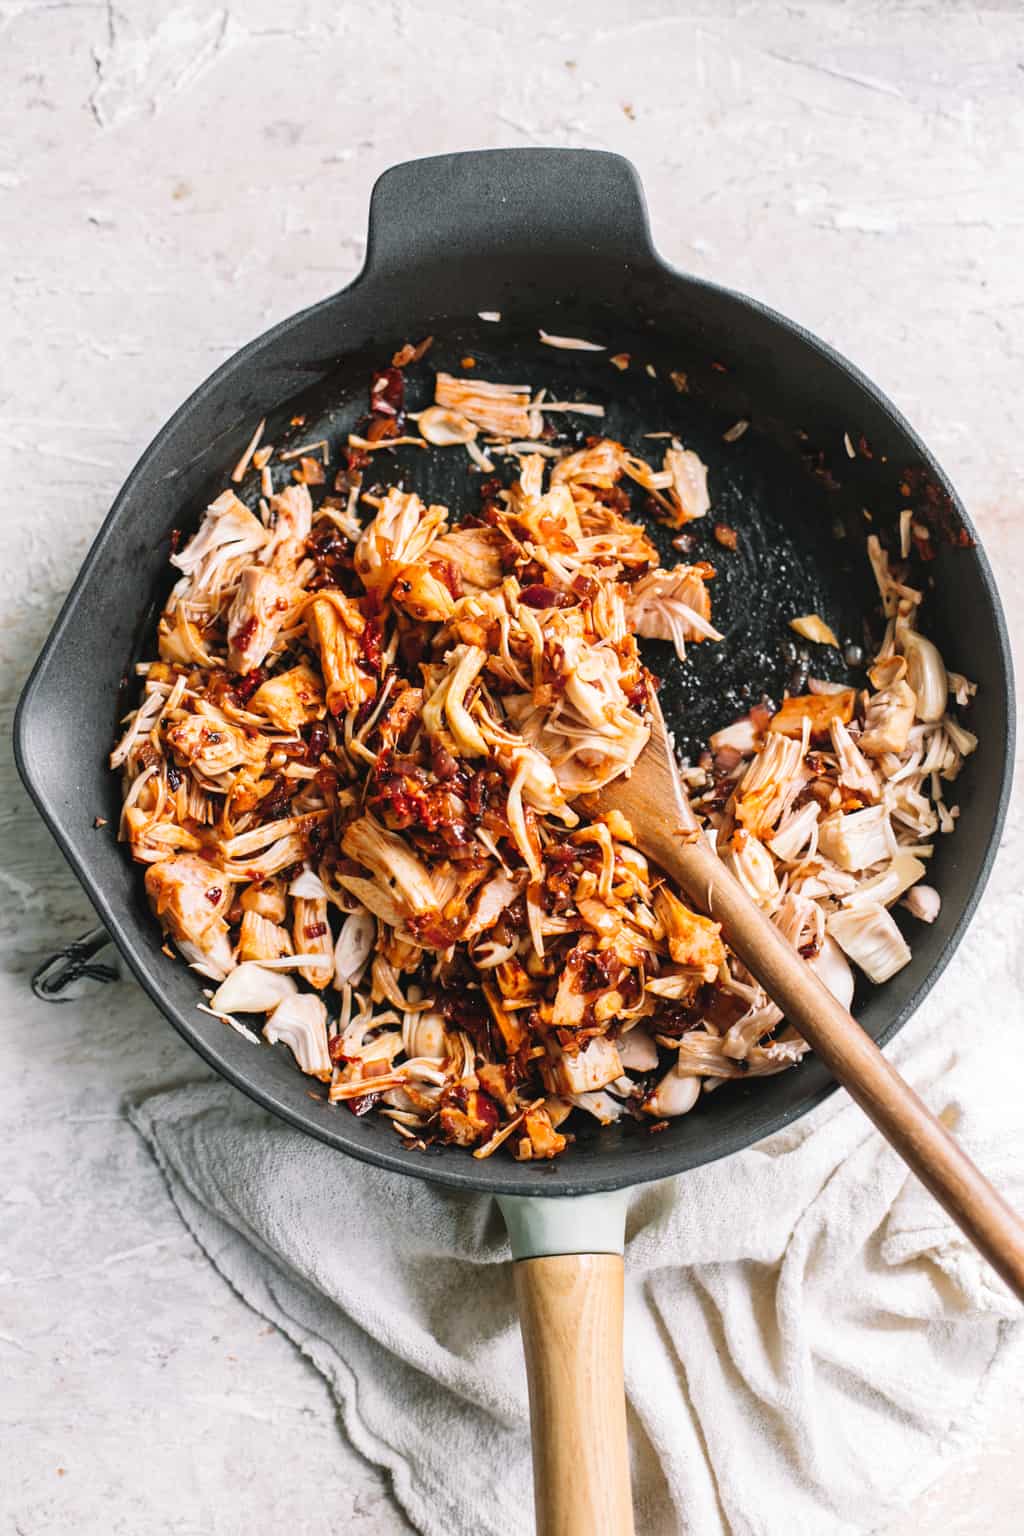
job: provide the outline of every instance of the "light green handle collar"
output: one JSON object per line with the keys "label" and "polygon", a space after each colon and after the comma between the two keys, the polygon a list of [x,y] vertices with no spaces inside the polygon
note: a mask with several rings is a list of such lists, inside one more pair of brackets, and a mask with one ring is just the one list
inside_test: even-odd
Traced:
{"label": "light green handle collar", "polygon": [[630,1190],[626,1189],[578,1196],[540,1198],[536,1197],[503,1195],[496,1197],[507,1225],[513,1258],[518,1259],[572,1254],[623,1253],[624,1229]]}

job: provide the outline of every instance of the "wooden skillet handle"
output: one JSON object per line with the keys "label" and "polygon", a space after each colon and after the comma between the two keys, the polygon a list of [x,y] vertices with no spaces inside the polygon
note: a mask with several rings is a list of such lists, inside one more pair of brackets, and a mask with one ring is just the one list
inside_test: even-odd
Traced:
{"label": "wooden skillet handle", "polygon": [[537,1536],[633,1536],[633,1525],[623,1380],[623,1258],[617,1253],[559,1255],[522,1259],[515,1264],[515,1284],[529,1385]]}
{"label": "wooden skillet handle", "polygon": [[722,923],[724,938],[811,1047],[1016,1295],[1024,1302],[1024,1224],[855,1020],[807,966],[702,839],[685,842],[665,827],[642,839],[642,845],[696,905]]}

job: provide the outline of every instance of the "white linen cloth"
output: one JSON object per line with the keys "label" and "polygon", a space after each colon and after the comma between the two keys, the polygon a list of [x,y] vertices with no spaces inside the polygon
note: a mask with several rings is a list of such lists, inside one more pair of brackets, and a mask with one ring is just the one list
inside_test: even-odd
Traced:
{"label": "white linen cloth", "polygon": [[[795,1126],[728,1160],[634,1192],[628,1223],[625,1364],[639,1536],[851,1536],[884,1526],[982,1426],[985,1397],[997,1372],[1020,1368],[1024,1313],[842,1092]],[[526,1389],[504,1227],[495,1203],[358,1164],[265,1115],[227,1085],[206,1081],[147,1099],[132,1109],[133,1122],[155,1151],[182,1217],[215,1266],[250,1305],[284,1331],[326,1377],[354,1446],[391,1475],[395,1495],[423,1536],[518,1536],[533,1529]],[[977,1011],[983,978],[962,956],[956,970],[892,1047],[892,1056],[1013,1203],[1024,1207],[1020,1040],[1004,1019],[997,1065]]]}

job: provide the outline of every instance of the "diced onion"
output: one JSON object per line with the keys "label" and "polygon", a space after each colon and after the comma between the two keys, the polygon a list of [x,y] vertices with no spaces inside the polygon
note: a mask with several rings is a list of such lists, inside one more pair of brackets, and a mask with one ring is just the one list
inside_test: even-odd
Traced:
{"label": "diced onion", "polygon": [[916,698],[915,714],[921,721],[930,722],[940,720],[945,712],[948,689],[948,679],[941,655],[932,642],[913,630],[900,631],[897,627],[897,636],[907,663],[906,679]]}

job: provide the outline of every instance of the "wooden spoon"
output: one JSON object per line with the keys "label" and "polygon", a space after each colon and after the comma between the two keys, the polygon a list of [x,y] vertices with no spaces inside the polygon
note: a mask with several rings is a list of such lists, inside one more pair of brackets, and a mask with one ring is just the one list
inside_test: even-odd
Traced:
{"label": "wooden spoon", "polygon": [[668,875],[697,907],[722,924],[723,938],[811,1047],[1020,1300],[1024,1301],[1024,1222],[991,1185],[941,1123],[750,897],[702,837],[678,773],[660,707],[652,696],[652,734],[629,779],[620,778],[586,801],[588,810],[618,810],[632,823],[638,847]]}

